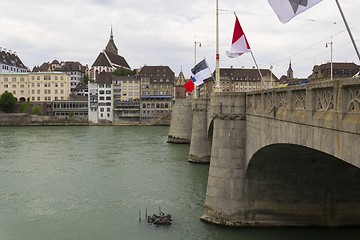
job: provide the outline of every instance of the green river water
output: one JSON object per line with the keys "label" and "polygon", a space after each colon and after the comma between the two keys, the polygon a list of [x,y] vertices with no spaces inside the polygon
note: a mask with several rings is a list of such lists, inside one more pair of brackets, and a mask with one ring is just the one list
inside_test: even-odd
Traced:
{"label": "green river water", "polygon": [[[187,163],[189,145],[166,144],[169,127],[124,126],[104,127],[67,127],[0,127],[0,240],[100,240],[131,239],[214,239],[272,240],[277,239],[360,239],[360,229],[273,228],[259,229],[248,228],[234,229],[204,223],[199,220],[203,210],[209,166]],[[163,212],[172,214],[173,224],[167,227],[156,227],[139,220],[139,210],[143,219],[146,207],[149,214],[158,213],[160,207]]]}

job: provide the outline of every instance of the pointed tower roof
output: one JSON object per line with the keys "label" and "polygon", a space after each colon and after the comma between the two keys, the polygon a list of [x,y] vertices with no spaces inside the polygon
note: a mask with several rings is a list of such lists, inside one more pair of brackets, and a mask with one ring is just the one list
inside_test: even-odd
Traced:
{"label": "pointed tower roof", "polygon": [[105,50],[114,54],[118,55],[118,49],[115,44],[113,37],[113,29],[111,25],[111,30],[110,37],[109,41],[106,47],[105,46]]}
{"label": "pointed tower roof", "polygon": [[287,71],[287,77],[288,79],[292,79],[293,77],[293,73],[291,61],[290,59],[289,66],[289,67]]}
{"label": "pointed tower roof", "polygon": [[182,71],[179,73],[179,75],[175,83],[175,86],[183,86],[186,82],[186,80]]}

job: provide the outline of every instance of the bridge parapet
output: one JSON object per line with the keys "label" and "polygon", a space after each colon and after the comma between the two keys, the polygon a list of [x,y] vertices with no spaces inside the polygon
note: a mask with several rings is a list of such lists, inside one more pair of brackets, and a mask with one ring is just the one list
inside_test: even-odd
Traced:
{"label": "bridge parapet", "polygon": [[355,77],[350,79],[336,79],[332,81],[317,82],[298,86],[292,86],[284,88],[273,89],[266,91],[256,91],[247,93],[247,114],[253,115],[312,126],[321,127],[340,131],[344,131],[359,134],[360,130],[360,80]]}

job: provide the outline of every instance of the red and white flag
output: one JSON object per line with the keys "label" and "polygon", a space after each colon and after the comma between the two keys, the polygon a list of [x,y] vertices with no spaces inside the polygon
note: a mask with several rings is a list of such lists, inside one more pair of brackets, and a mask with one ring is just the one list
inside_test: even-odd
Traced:
{"label": "red and white flag", "polygon": [[279,19],[282,23],[286,23],[292,19],[292,18],[308,9],[322,1],[323,0],[268,0],[269,3],[277,15]]}
{"label": "red and white flag", "polygon": [[236,17],[234,30],[233,37],[231,47],[229,51],[226,51],[226,55],[231,58],[234,58],[240,56],[245,53],[247,53],[251,51],[250,46],[247,40],[243,30],[236,15],[234,16]]}

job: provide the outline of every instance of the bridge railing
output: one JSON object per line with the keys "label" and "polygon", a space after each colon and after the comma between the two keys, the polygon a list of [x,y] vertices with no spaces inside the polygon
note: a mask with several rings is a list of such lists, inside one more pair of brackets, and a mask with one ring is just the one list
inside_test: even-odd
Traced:
{"label": "bridge railing", "polygon": [[315,82],[304,85],[289,86],[284,88],[277,88],[264,91],[247,92],[246,96],[246,113],[263,117],[303,124],[351,132],[360,134],[360,78],[348,78],[346,79],[337,79],[330,81]]}

